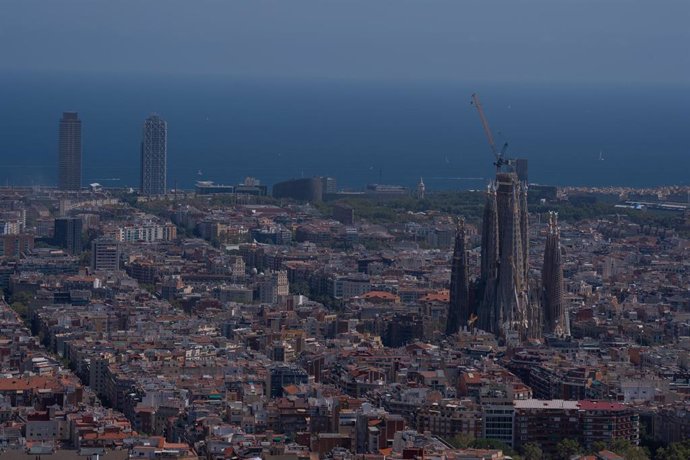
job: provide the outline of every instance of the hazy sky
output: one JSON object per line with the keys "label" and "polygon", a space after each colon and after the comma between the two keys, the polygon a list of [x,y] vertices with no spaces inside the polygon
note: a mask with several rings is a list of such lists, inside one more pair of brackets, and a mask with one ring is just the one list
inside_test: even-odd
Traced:
{"label": "hazy sky", "polygon": [[0,0],[0,70],[83,71],[135,73],[202,74],[272,77],[313,77],[379,79],[446,79],[458,81],[488,80],[536,82],[638,83],[688,83],[690,75],[690,0],[639,1],[633,0],[359,0],[340,1],[318,0],[124,0],[110,1],[88,0]]}

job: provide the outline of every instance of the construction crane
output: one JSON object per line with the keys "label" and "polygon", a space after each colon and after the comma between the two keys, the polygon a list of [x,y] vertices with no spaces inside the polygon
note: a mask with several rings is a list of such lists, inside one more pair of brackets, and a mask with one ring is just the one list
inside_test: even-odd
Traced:
{"label": "construction crane", "polygon": [[508,161],[504,158],[508,145],[507,141],[499,152],[497,148],[492,133],[485,115],[477,93],[473,93],[471,97],[471,104],[475,106],[479,114],[484,131],[493,154],[495,158],[494,164],[499,172],[502,166],[508,164]]}

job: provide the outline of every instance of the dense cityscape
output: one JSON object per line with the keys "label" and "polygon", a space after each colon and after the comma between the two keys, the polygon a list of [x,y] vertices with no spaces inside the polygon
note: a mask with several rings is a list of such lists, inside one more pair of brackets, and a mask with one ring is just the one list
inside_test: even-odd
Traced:
{"label": "dense cityscape", "polygon": [[79,113],[65,112],[59,122],[58,186],[0,188],[0,446],[2,458],[80,458],[336,460],[437,459],[688,459],[690,432],[690,187],[584,188],[530,184],[526,159],[506,159],[495,147],[481,107],[477,104],[495,158],[496,177],[481,191],[427,191],[422,178],[414,185],[371,184],[361,191],[343,191],[334,177],[291,178],[269,187],[253,176],[235,185],[199,181],[194,190],[178,190],[167,182],[167,124],[160,115],[151,115],[142,126],[139,190],[82,183],[82,129]]}
{"label": "dense cityscape", "polygon": [[0,0],[0,351],[0,460],[690,460],[690,78],[690,1],[417,0]]}

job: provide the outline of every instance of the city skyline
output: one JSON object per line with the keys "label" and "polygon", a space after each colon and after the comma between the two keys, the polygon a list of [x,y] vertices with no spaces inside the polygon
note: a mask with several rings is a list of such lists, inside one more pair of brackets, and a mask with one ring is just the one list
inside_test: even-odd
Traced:
{"label": "city skyline", "polygon": [[689,0],[463,0],[146,0],[4,0],[0,17],[0,145],[0,304],[0,456],[4,460],[104,458],[110,460],[690,460],[690,120]]}
{"label": "city skyline", "polygon": [[[183,188],[191,189],[201,169],[204,180],[235,183],[247,175],[259,177],[268,185],[289,178],[339,174],[342,186],[361,187],[378,180],[382,170],[383,181],[413,186],[423,174],[428,190],[481,189],[492,175],[485,142],[467,99],[471,91],[460,86],[441,88],[410,86],[391,88],[382,85],[344,88],[329,84],[302,92],[303,86],[288,84],[289,98],[261,83],[247,96],[233,83],[182,81],[143,101],[134,82],[100,84],[93,75],[84,86],[58,84],[55,88],[9,82],[0,89],[20,85],[18,91],[0,96],[17,109],[3,121],[7,129],[0,141],[4,162],[0,163],[0,183],[7,185],[45,185],[58,183],[55,165],[55,112],[74,106],[89,124],[84,134],[83,184],[97,182],[105,186],[140,188],[140,164],[141,121],[152,111],[164,113],[167,121],[186,128],[172,132],[168,176]],[[683,93],[611,89],[608,93],[544,89],[490,88],[483,93],[499,139],[510,141],[509,155],[530,158],[530,181],[542,184],[639,187],[688,183],[682,172],[690,160],[683,149],[688,132],[682,129]],[[214,102],[217,96],[238,102],[227,106]],[[210,90],[194,97],[199,83]],[[155,94],[149,80],[141,90]],[[318,101],[328,94],[328,105]],[[443,103],[446,94],[453,98]],[[664,167],[672,162],[677,168]],[[602,150],[606,161],[599,159]]]}

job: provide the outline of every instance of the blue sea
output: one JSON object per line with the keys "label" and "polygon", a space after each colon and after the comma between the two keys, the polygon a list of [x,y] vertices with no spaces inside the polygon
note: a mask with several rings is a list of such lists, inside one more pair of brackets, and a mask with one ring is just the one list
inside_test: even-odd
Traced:
{"label": "blue sea", "polygon": [[498,144],[509,143],[508,156],[528,158],[530,182],[546,184],[649,186],[690,183],[690,86],[583,86],[559,84],[540,85],[403,81],[288,80],[128,75],[6,73],[0,77],[0,185],[52,185],[56,183],[58,122],[62,111],[77,110],[83,123],[83,183],[98,182],[106,186],[137,186],[139,174],[139,146],[142,122],[151,113],[157,113],[168,121],[168,184],[190,189],[198,179],[227,184],[239,183],[245,176],[253,176],[270,185],[281,180],[318,175],[335,176],[340,188],[357,189],[369,183],[399,184],[413,188],[422,176],[429,190],[481,189],[493,174],[492,156],[470,97],[478,91]]}

